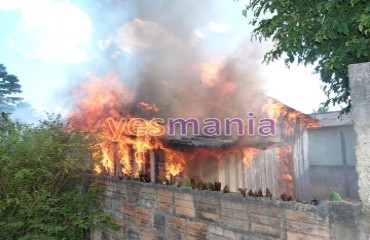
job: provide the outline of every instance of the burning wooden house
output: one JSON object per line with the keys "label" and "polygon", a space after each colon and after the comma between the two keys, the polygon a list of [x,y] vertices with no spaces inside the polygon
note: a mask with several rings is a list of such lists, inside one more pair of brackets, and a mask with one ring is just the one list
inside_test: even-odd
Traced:
{"label": "burning wooden house", "polygon": [[[280,116],[275,118],[278,130],[278,135],[266,137],[255,137],[255,139],[244,142],[239,139],[231,139],[219,137],[195,137],[165,138],[165,144],[167,149],[171,149],[185,156],[180,165],[173,164],[171,159],[167,166],[166,152],[159,149],[154,151],[149,157],[151,164],[147,165],[147,170],[151,170],[151,176],[160,177],[166,176],[172,179],[178,175],[189,178],[202,180],[204,182],[221,182],[223,186],[228,185],[231,191],[236,191],[240,188],[246,188],[255,190],[269,188],[273,195],[277,196],[283,193],[296,197],[296,190],[305,191],[299,188],[301,178],[304,178],[308,165],[305,158],[304,139],[306,128],[316,125],[315,120],[293,109],[283,105],[276,100],[270,99],[268,102],[271,108],[281,108],[277,111],[284,109],[284,113]],[[173,171],[177,166],[179,171]],[[166,166],[161,168],[158,166]]]}
{"label": "burning wooden house", "polygon": [[[254,99],[253,108],[242,114],[243,118],[236,118],[234,112],[226,111],[233,118],[228,118],[230,122],[220,122],[219,127],[226,130],[222,132],[216,132],[212,135],[204,133],[203,128],[209,126],[205,120],[210,118],[200,118],[199,125],[189,124],[188,120],[197,118],[184,118],[182,125],[186,127],[184,134],[180,134],[184,129],[172,129],[176,125],[171,126],[157,114],[160,109],[157,105],[140,102],[133,108],[132,103],[128,105],[122,94],[123,88],[117,85],[116,79],[111,78],[109,83],[111,88],[99,87],[102,83],[100,79],[95,79],[94,88],[85,88],[86,94],[77,106],[78,112],[74,117],[75,124],[81,127],[99,129],[105,138],[99,145],[102,160],[95,168],[96,173],[112,175],[123,178],[143,178],[151,182],[162,181],[173,185],[184,178],[205,183],[221,182],[222,186],[228,185],[231,191],[236,191],[240,188],[246,188],[255,190],[269,188],[274,197],[284,193],[293,196],[300,196],[301,186],[299,181],[303,181],[308,166],[306,162],[304,141],[306,128],[317,125],[316,120],[283,104],[276,100],[265,96]],[[156,127],[151,132],[146,129],[154,124]],[[236,120],[242,120],[246,125],[240,126]],[[219,115],[215,114],[213,119],[221,119]]]}

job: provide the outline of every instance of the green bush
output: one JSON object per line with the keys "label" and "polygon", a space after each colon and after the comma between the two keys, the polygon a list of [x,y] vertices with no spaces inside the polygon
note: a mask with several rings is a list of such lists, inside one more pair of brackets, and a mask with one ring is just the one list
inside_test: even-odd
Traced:
{"label": "green bush", "polygon": [[209,182],[206,183],[207,190],[215,191],[215,187],[213,183]]}
{"label": "green bush", "polygon": [[183,187],[192,187],[192,185],[191,180],[187,178],[183,178],[180,183],[180,186]]}
{"label": "green bush", "polygon": [[46,120],[35,126],[17,123],[13,123],[3,114],[1,119],[2,127],[0,131],[0,239],[83,239],[89,231],[95,228],[97,224],[107,221],[107,215],[98,209],[93,208],[93,203],[100,192],[99,187],[88,184],[86,177],[82,172],[90,170],[94,162],[89,158],[94,150],[93,135],[71,128],[69,123],[63,122],[59,116],[52,115]]}

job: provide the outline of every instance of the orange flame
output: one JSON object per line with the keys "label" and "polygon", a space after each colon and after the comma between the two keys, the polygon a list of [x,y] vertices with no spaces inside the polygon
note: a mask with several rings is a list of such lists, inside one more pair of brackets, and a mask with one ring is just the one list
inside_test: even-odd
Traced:
{"label": "orange flame", "polygon": [[302,132],[304,128],[311,127],[315,127],[319,126],[319,122],[315,119],[310,118],[303,113],[290,108],[274,99],[270,99],[263,105],[262,110],[269,118],[273,119],[276,123],[280,123],[280,127],[281,131],[284,136],[291,136],[297,133]]}
{"label": "orange flame", "polygon": [[257,157],[257,156],[260,152],[260,150],[255,148],[247,148],[243,149],[243,163],[248,165],[253,159]]}
{"label": "orange flame", "polygon": [[221,63],[217,62],[208,62],[210,63],[205,63],[201,64],[196,68],[200,68],[200,74],[201,82],[208,86],[213,86],[220,81],[219,74],[220,69],[223,67]]}
{"label": "orange flame", "polygon": [[[75,106],[75,111],[72,117],[75,126],[84,129],[92,129],[99,130],[102,141],[98,144],[99,152],[95,153],[94,157],[100,156],[101,160],[95,167],[95,172],[100,174],[138,176],[140,172],[144,170],[145,164],[148,160],[148,152],[152,150],[161,149],[165,150],[167,155],[166,166],[166,176],[179,174],[183,170],[184,158],[184,154],[164,148],[160,140],[148,134],[141,136],[127,135],[124,131],[116,143],[110,141],[112,135],[106,122],[106,119],[111,118],[118,122],[121,118],[129,118],[132,116],[127,112],[131,103],[132,96],[119,80],[115,74],[110,73],[105,78],[91,77],[88,81],[77,87],[74,91],[75,96],[78,100]],[[139,102],[138,107],[145,110],[157,112],[159,110],[156,104],[151,103]],[[148,124],[150,122],[145,120]]]}
{"label": "orange flame", "polygon": [[169,178],[172,176],[176,176],[177,175],[183,171],[183,167],[185,162],[185,154],[180,152],[172,151],[171,151],[167,149],[165,152],[166,152],[166,177]]}
{"label": "orange flame", "polygon": [[278,179],[279,177],[279,189],[280,193],[285,193],[291,196],[294,196],[294,171],[293,154],[292,156],[293,150],[293,146],[289,145],[288,146],[280,147],[281,148],[276,148],[276,153],[278,162],[279,174]]}

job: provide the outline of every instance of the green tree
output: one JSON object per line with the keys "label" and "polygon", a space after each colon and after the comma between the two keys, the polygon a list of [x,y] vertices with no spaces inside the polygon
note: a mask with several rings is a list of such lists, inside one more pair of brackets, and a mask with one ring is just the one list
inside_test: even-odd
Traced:
{"label": "green tree", "polygon": [[21,86],[18,79],[15,75],[9,74],[8,73],[5,66],[1,64],[0,65],[0,111],[6,111],[10,112],[13,107],[13,106],[22,100],[22,98],[13,96],[13,94],[19,93],[23,92],[21,90]]}
{"label": "green tree", "polygon": [[349,82],[347,70],[348,65],[369,61],[370,47],[370,1],[366,0],[318,0],[312,1],[290,0],[251,0],[243,11],[244,17],[251,13],[253,17],[250,22],[254,27],[253,36],[260,41],[270,38],[274,41],[274,48],[266,54],[264,61],[268,63],[281,58],[285,58],[285,62],[289,67],[292,63],[305,64],[314,64],[316,73],[319,73],[324,84],[323,89],[328,98],[324,105],[334,104],[345,104],[340,113],[346,113],[350,110],[351,104]]}
{"label": "green tree", "polygon": [[93,162],[89,157],[96,150],[91,147],[95,141],[89,134],[69,127],[69,123],[65,123],[57,116],[52,115],[49,119],[41,122],[35,126],[11,122],[6,115],[2,114],[2,124],[7,126],[0,129],[0,239],[83,239],[86,232],[94,228],[98,222],[103,222],[107,220],[105,213],[94,208],[92,204],[99,193],[98,188],[89,184],[85,176],[81,172],[91,169]]}

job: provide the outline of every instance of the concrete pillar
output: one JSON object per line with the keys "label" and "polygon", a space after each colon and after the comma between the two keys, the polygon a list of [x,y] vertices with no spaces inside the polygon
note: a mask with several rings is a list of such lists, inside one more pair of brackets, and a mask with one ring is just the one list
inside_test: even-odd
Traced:
{"label": "concrete pillar", "polygon": [[219,174],[219,182],[221,182],[222,186],[223,188],[224,186],[226,181],[225,174],[226,176],[225,171],[225,157],[223,156],[219,158],[218,157]]}
{"label": "concrete pillar", "polygon": [[149,151],[150,168],[150,178],[151,182],[155,182],[155,180],[157,176],[155,176],[155,152],[153,151]]}
{"label": "concrete pillar", "polygon": [[354,123],[354,128],[357,136],[356,149],[356,153],[357,163],[356,168],[359,175],[359,196],[362,202],[370,207],[370,62],[368,63],[349,65],[349,71],[351,94],[352,104],[352,108],[351,112]]}
{"label": "concrete pillar", "polygon": [[238,183],[239,185],[237,187],[245,188],[245,171],[243,161],[243,156],[241,152],[240,152],[236,153],[237,168],[238,178]]}
{"label": "concrete pillar", "polygon": [[238,175],[236,162],[236,158],[235,154],[231,154],[229,157],[229,177],[230,181],[229,188],[230,186],[230,191],[235,192],[237,191],[238,185]]}
{"label": "concrete pillar", "polygon": [[370,239],[370,164],[370,62],[367,63],[355,64],[349,66],[349,71],[352,105],[351,112],[354,124],[354,128],[356,133],[356,156],[357,160],[356,169],[358,173],[359,196],[363,204],[363,214],[364,218],[362,221],[360,239]]}

